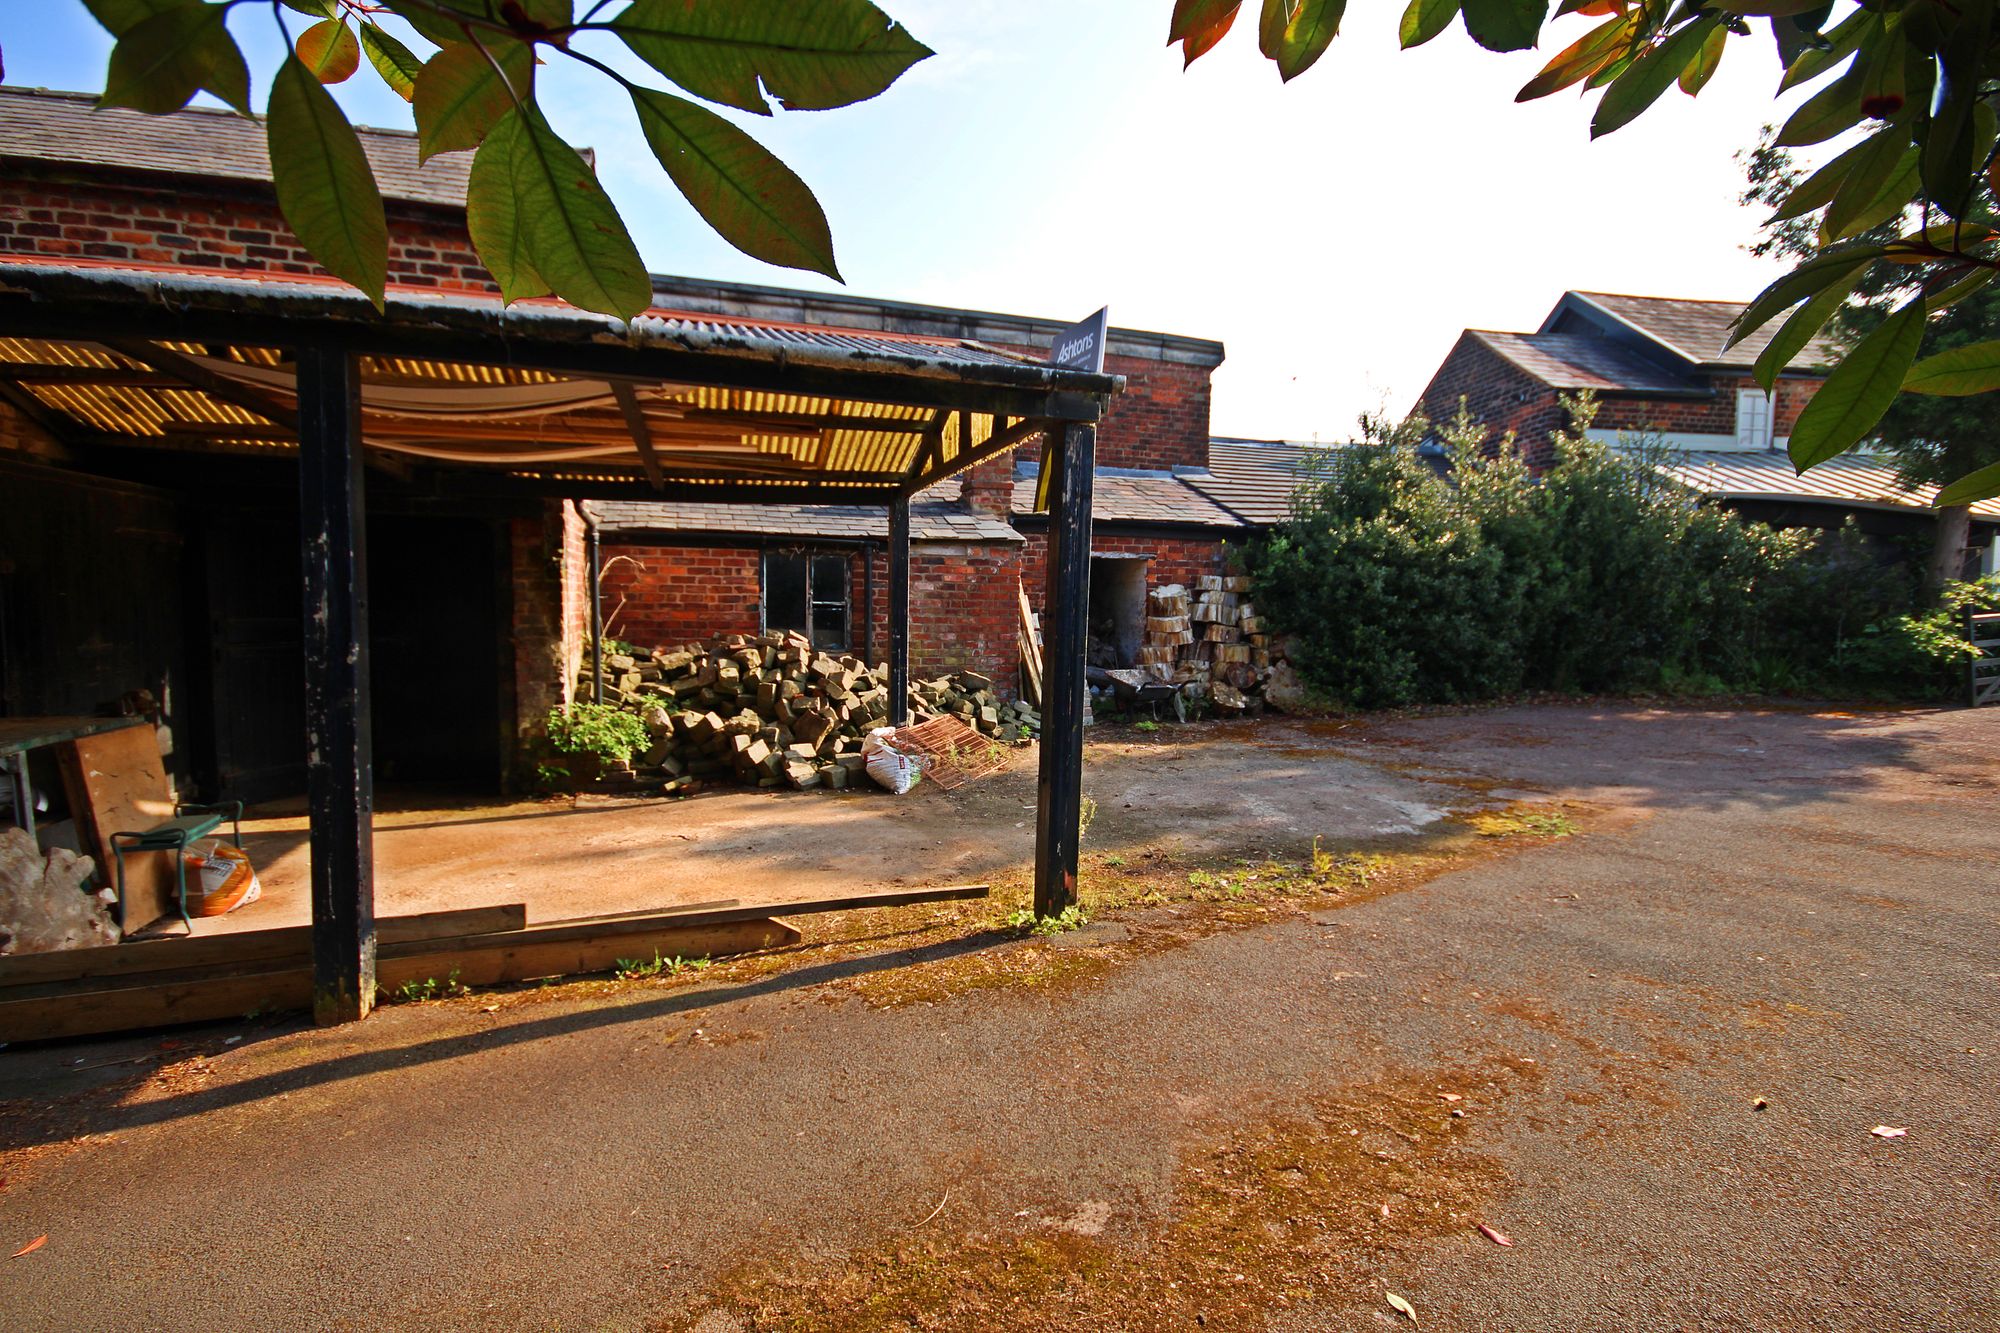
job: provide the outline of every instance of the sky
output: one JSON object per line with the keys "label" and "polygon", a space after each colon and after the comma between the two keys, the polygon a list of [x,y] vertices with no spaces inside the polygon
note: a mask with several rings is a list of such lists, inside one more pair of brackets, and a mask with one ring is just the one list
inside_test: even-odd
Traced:
{"label": "sky", "polygon": [[[1463,328],[1533,330],[1566,288],[1745,301],[1782,270],[1745,252],[1760,215],[1737,204],[1743,177],[1734,156],[1801,97],[1773,102],[1780,66],[1761,20],[1754,40],[1736,40],[1699,100],[1672,91],[1634,124],[1593,144],[1587,131],[1592,103],[1569,93],[1517,106],[1513,92],[1596,19],[1571,16],[1551,24],[1540,52],[1487,53],[1456,27],[1421,49],[1399,52],[1395,32],[1402,0],[1353,0],[1338,40],[1314,68],[1287,86],[1256,50],[1254,5],[1220,46],[1186,72],[1165,39],[1171,0],[877,0],[936,52],[876,99],[850,108],[759,117],[729,112],[808,181],[827,210],[847,291],[861,295],[1070,320],[1108,304],[1114,325],[1221,340],[1228,358],[1214,378],[1213,432],[1254,438],[1347,439],[1364,411],[1407,412]],[[598,170],[653,272],[834,291],[831,280],[758,263],[711,234],[651,158],[620,90],[574,62],[556,58],[538,74],[541,101],[559,132],[598,151]],[[9,84],[100,90],[111,41],[76,0],[0,0],[0,47]],[[249,59],[258,106],[281,53],[269,8],[242,4],[229,21]],[[356,123],[408,128],[410,110],[365,68],[334,92]],[[634,75],[643,69],[614,45],[589,48]]]}

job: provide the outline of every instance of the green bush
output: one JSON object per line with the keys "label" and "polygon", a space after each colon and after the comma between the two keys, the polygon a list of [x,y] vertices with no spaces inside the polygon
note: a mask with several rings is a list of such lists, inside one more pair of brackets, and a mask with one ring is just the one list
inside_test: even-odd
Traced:
{"label": "green bush", "polygon": [[552,709],[548,716],[547,729],[550,743],[557,751],[568,754],[589,754],[606,763],[628,763],[633,754],[646,746],[650,739],[640,716],[611,705],[578,701],[565,708]]}
{"label": "green bush", "polygon": [[1510,448],[1486,451],[1483,430],[1464,416],[1439,431],[1453,465],[1448,480],[1424,464],[1413,447],[1430,431],[1425,421],[1364,421],[1365,443],[1334,452],[1295,497],[1292,516],[1245,552],[1261,615],[1295,643],[1294,662],[1311,687],[1341,705],[1368,708],[1487,699],[1529,689],[1593,693],[1655,690],[1681,694],[1808,691],[1909,697],[1934,693],[1950,681],[1943,668],[1965,652],[1955,628],[1968,601],[1991,599],[1988,585],[1958,585],[1942,607],[1923,608],[1914,564],[1891,559],[1857,532],[1778,531],[1700,502],[1662,476],[1648,447],[1613,450],[1584,436],[1593,406],[1583,399],[1570,404],[1576,426],[1555,436],[1555,464],[1536,477]]}

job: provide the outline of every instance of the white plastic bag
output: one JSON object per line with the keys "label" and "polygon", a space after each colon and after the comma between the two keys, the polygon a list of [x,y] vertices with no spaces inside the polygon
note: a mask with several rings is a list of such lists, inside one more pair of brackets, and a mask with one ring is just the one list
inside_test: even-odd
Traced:
{"label": "white plastic bag", "polygon": [[871,730],[864,739],[863,752],[866,770],[876,783],[895,794],[905,794],[915,786],[921,777],[921,766],[916,758],[898,751],[888,743],[895,729],[884,727]]}

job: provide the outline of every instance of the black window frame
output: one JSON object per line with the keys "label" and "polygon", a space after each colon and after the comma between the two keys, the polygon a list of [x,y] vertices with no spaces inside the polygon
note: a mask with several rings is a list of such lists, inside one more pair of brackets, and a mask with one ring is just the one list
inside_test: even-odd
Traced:
{"label": "black window frame", "polygon": [[[774,560],[803,562],[805,598],[803,632],[812,640],[815,650],[842,653],[852,651],[854,622],[850,552],[809,547],[767,548],[761,552],[759,601],[760,631],[771,632],[771,567]],[[824,642],[817,624],[821,610],[837,612],[839,619],[838,642]],[[829,592],[824,583],[824,576],[837,569],[837,588]]]}

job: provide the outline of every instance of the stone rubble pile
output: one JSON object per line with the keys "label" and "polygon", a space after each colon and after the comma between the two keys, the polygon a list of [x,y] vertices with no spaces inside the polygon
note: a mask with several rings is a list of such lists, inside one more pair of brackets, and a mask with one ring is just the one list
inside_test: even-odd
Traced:
{"label": "stone rubble pile", "polygon": [[[889,695],[886,666],[817,651],[802,634],[735,635],[636,656],[605,655],[603,701],[636,713],[645,722],[651,743],[628,767],[608,766],[601,775],[612,782],[672,794],[704,782],[837,789],[857,785],[864,767],[863,740],[870,729],[888,725]],[[1026,703],[1001,700],[988,677],[967,671],[909,684],[909,723],[913,725],[949,715],[1001,743],[1037,734],[1040,714]],[[576,699],[591,699],[594,679],[587,659],[578,677]]]}
{"label": "stone rubble pile", "polygon": [[95,868],[92,859],[57,847],[44,856],[34,837],[19,827],[0,829],[0,955],[39,952],[115,944],[122,938],[114,916],[115,894],[108,888],[93,893],[87,886]]}

